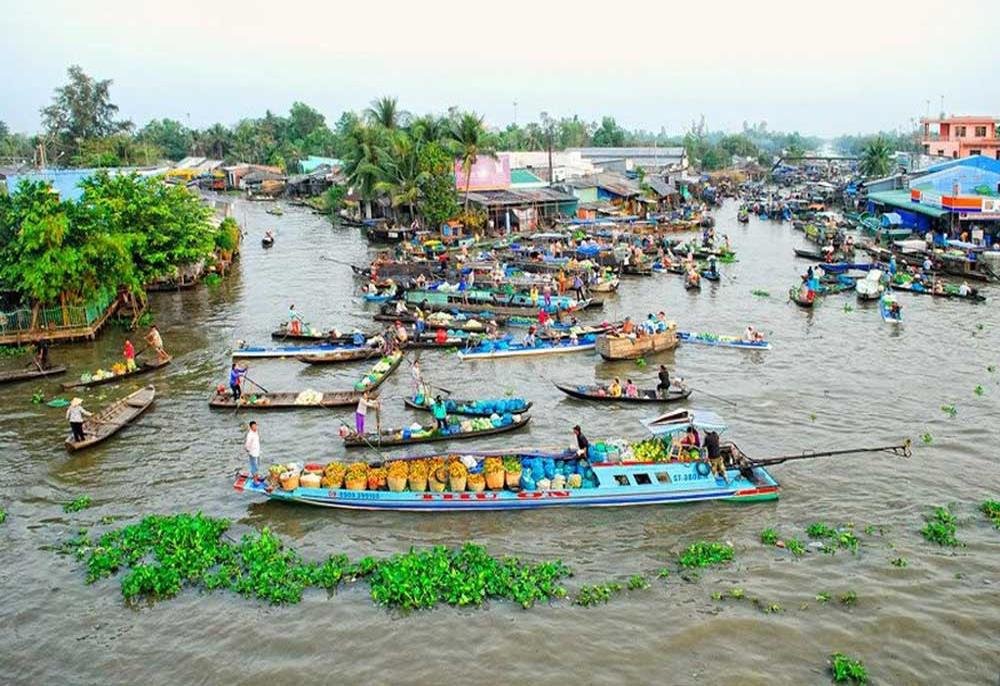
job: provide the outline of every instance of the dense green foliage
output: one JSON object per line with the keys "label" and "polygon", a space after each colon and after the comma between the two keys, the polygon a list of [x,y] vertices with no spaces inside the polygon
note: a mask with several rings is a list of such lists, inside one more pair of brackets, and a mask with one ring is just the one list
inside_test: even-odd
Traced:
{"label": "dense green foliage", "polygon": [[380,604],[403,609],[431,608],[443,602],[458,606],[479,605],[490,599],[508,599],[530,608],[535,602],[565,597],[565,591],[558,582],[571,573],[561,562],[524,563],[515,558],[493,558],[481,546],[467,544],[453,551],[443,547],[412,551],[380,560],[366,556],[352,565],[344,555],[332,556],[320,563],[305,561],[266,528],[259,533],[245,535],[238,544],[222,537],[229,527],[229,521],[198,515],[148,516],[138,523],[104,533],[95,543],[83,534],[71,543],[87,566],[86,581],[91,583],[127,570],[120,582],[125,599],[172,597],[188,586],[209,590],[228,589],[240,594],[278,604],[299,602],[306,587],[334,590],[344,582],[363,577],[369,580],[372,600]]}
{"label": "dense green foliage", "polygon": [[948,507],[936,507],[931,514],[925,517],[925,525],[921,531],[925,539],[942,546],[956,547],[962,545],[957,538],[957,519]]}
{"label": "dense green foliage", "polygon": [[868,683],[868,674],[866,669],[861,661],[853,659],[841,653],[837,652],[830,656],[830,667],[832,674],[834,683],[846,683],[862,685]]}
{"label": "dense green foliage", "polygon": [[868,142],[861,153],[861,160],[859,164],[859,171],[865,176],[871,178],[883,177],[889,174],[893,165],[893,150],[888,140],[878,136]]}
{"label": "dense green foliage", "polygon": [[988,500],[982,503],[980,508],[982,512],[994,525],[998,529],[1000,529],[1000,501]]}
{"label": "dense green foliage", "polygon": [[6,521],[7,517],[7,512],[1,505],[0,508],[0,524],[2,524]]}
{"label": "dense green foliage", "polygon": [[0,288],[20,294],[23,302],[32,306],[81,303],[99,292],[115,291],[121,286],[139,294],[144,285],[157,278],[174,276],[178,267],[209,258],[216,246],[218,230],[210,223],[211,211],[183,187],[165,185],[155,178],[98,173],[81,182],[83,194],[79,202],[62,201],[42,182],[22,182],[12,194],[0,196]]}
{"label": "dense green foliage", "polygon": [[83,151],[83,145],[87,142],[110,137],[131,130],[132,122],[115,120],[119,108],[110,99],[111,80],[97,80],[90,77],[76,64],[67,70],[68,83],[56,89],[51,104],[41,110],[42,122],[48,138],[53,144],[57,157],[64,154],[72,159]]}
{"label": "dense green foliage", "polygon": [[778,534],[776,530],[772,528],[766,528],[761,531],[760,536],[761,544],[769,546],[774,546],[778,541]]}
{"label": "dense green foliage", "polygon": [[83,495],[63,505],[63,511],[67,513],[73,513],[81,511],[90,507],[92,503],[91,497],[87,495]]}
{"label": "dense green foliage", "polygon": [[725,564],[731,561],[734,556],[733,546],[724,543],[699,541],[692,544],[680,555],[678,562],[682,567],[697,568]]}
{"label": "dense green foliage", "polygon": [[838,154],[853,156],[861,156],[869,145],[876,139],[882,139],[894,151],[910,153],[918,153],[922,150],[918,131],[904,132],[893,131],[889,132],[881,131],[876,134],[866,134],[846,135],[838,137],[833,140],[833,146]]}
{"label": "dense green foliage", "polygon": [[574,603],[581,606],[586,607],[608,602],[614,594],[621,592],[622,588],[621,584],[614,582],[600,583],[602,584],[586,585],[582,586],[574,599]]}

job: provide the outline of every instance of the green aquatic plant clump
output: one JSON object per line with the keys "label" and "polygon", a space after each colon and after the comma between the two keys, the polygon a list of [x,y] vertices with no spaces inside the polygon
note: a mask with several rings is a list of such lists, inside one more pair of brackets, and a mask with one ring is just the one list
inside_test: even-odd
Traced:
{"label": "green aquatic plant clump", "polygon": [[925,525],[921,531],[924,538],[928,541],[942,546],[959,547],[961,543],[957,538],[957,519],[948,507],[936,507],[931,514],[925,517]]}
{"label": "green aquatic plant clump", "polygon": [[627,585],[628,590],[644,590],[649,588],[650,586],[649,582],[640,573],[629,578]]}
{"label": "green aquatic plant clump", "polygon": [[810,538],[825,540],[823,551],[834,555],[837,547],[847,549],[856,554],[860,546],[860,541],[854,533],[851,525],[838,528],[830,526],[823,522],[815,522],[807,527],[806,532]]}
{"label": "green aquatic plant clump", "polygon": [[6,523],[5,522],[7,518],[7,511],[1,505],[0,508],[0,524]]}
{"label": "green aquatic plant clump", "polygon": [[690,545],[680,556],[678,562],[682,567],[691,568],[699,568],[720,565],[729,563],[734,557],[733,546],[724,543],[699,541]]}
{"label": "green aquatic plant clump", "polygon": [[83,495],[63,505],[63,511],[66,513],[73,513],[81,511],[88,508],[92,505],[92,501],[89,495]]}
{"label": "green aquatic plant clump", "polygon": [[616,582],[607,582],[602,584],[586,585],[582,586],[574,599],[574,604],[585,607],[589,607],[597,604],[606,603],[610,600],[613,595],[619,593],[622,589],[621,585]]}
{"label": "green aquatic plant clump", "polygon": [[480,605],[489,599],[505,599],[515,601],[527,609],[537,602],[565,597],[566,591],[558,582],[572,573],[562,562],[524,563],[514,557],[494,558],[481,546],[468,543],[454,551],[440,546],[427,550],[411,550],[376,563],[370,577],[372,599],[381,604],[408,609],[430,608],[442,602],[457,606]]}
{"label": "green aquatic plant clump", "polygon": [[[1000,529],[1000,501],[990,500],[982,502],[980,509],[983,514],[992,522],[997,529]],[[2,518],[0,518],[0,522],[2,522]]]}
{"label": "green aquatic plant clump", "polygon": [[779,539],[777,531],[772,528],[764,528],[760,534],[760,540],[763,545],[770,546],[776,545]]}
{"label": "green aquatic plant clump", "polygon": [[862,662],[851,658],[837,651],[830,656],[830,669],[835,683],[845,683],[861,685],[867,684],[869,677],[866,669]]}

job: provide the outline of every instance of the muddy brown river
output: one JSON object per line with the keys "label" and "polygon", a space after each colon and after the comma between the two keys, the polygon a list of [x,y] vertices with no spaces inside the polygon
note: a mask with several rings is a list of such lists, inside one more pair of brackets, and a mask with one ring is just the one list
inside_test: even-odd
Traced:
{"label": "muddy brown river", "polygon": [[[880,321],[876,304],[859,304],[851,294],[832,296],[808,312],[786,302],[787,290],[807,264],[791,254],[805,239],[789,225],[756,221],[739,226],[732,202],[717,211],[717,232],[729,234],[740,261],[722,267],[724,280],[691,295],[675,275],[626,280],[601,317],[640,316],[662,308],[686,330],[739,334],[751,321],[774,342],[768,353],[683,345],[662,360],[696,389],[689,406],[716,410],[730,422],[729,437],[751,456],[915,441],[911,460],[877,454],[790,463],[772,468],[783,489],[780,501],[739,506],[717,502],[661,507],[428,515],[352,512],[266,503],[233,492],[231,475],[240,465],[244,421],[259,419],[265,461],[321,461],[344,455],[335,430],[354,410],[258,414],[209,410],[210,389],[225,380],[230,350],[237,339],[263,345],[291,302],[315,325],[370,326],[349,269],[328,259],[361,263],[371,254],[359,232],[290,206],[276,218],[261,205],[236,201],[235,215],[249,230],[242,261],[222,285],[150,296],[173,365],[138,382],[100,387],[81,393],[91,410],[148,381],[157,385],[156,405],[141,421],[101,446],[77,455],[65,453],[63,411],[29,402],[35,389],[55,396],[55,382],[0,387],[0,503],[9,513],[0,530],[1,627],[0,684],[99,684],[490,683],[829,684],[826,659],[835,650],[864,660],[874,684],[997,684],[1000,675],[1000,535],[977,510],[983,499],[999,499],[1000,374],[1000,288],[985,288],[989,302],[979,305],[900,294],[906,322],[898,329]],[[277,608],[231,594],[186,591],[174,599],[131,606],[122,601],[117,578],[86,585],[80,564],[54,550],[82,527],[96,526],[107,515],[133,522],[144,514],[197,511],[234,520],[234,531],[269,526],[310,560],[335,553],[386,555],[420,546],[478,541],[492,552],[539,560],[559,557],[576,572],[567,588],[645,573],[652,580],[649,590],[623,592],[604,605],[585,609],[563,601],[526,610],[504,601],[461,611],[450,607],[404,614],[373,606],[364,583],[331,594],[309,589],[300,605]],[[424,376],[467,398],[510,391],[535,401],[528,430],[458,448],[568,445],[577,422],[591,439],[643,436],[644,406],[611,408],[569,400],[551,384],[630,377],[641,386],[655,385],[655,364],[605,363],[592,354],[460,363],[452,354],[423,352]],[[288,390],[344,388],[361,374],[364,363],[322,368],[291,361],[256,361],[250,375],[265,387]],[[816,521],[853,525],[862,544],[857,554],[811,551],[799,558],[758,541],[765,526],[806,541],[805,527]],[[735,561],[692,580],[651,578],[697,539],[729,541],[735,546]],[[125,332],[109,327],[96,342],[52,349],[74,376],[116,358]],[[961,548],[941,548],[922,539],[920,529],[931,506],[954,503]],[[420,418],[402,406],[408,383],[405,364],[381,389],[386,427]],[[782,611],[766,613],[749,603],[712,600],[735,586]],[[77,514],[64,514],[62,503],[88,493],[96,505]],[[277,229],[276,246],[264,252],[258,240],[268,226]],[[853,590],[856,604],[842,605],[837,597]]]}

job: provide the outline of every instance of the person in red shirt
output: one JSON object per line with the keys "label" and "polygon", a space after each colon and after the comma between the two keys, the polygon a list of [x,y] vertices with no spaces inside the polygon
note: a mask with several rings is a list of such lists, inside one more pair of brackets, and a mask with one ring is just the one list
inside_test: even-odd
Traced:
{"label": "person in red shirt", "polygon": [[436,330],[435,339],[435,343],[439,345],[445,345],[447,341],[447,332],[444,328],[440,328]]}
{"label": "person in red shirt", "polygon": [[123,355],[125,359],[126,371],[131,372],[137,370],[135,359],[135,350],[133,345],[129,339],[125,339],[123,350]]}
{"label": "person in red shirt", "polygon": [[550,319],[550,316],[545,308],[540,308],[538,314],[537,319],[539,326],[542,330],[547,330]]}

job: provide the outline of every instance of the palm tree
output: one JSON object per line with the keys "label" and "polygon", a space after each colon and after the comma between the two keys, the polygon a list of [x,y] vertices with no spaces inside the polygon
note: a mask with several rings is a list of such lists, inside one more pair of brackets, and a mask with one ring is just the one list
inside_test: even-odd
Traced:
{"label": "palm tree", "polygon": [[447,120],[432,114],[428,114],[415,119],[410,123],[409,130],[411,136],[415,142],[422,144],[440,142],[448,137],[448,124]]}
{"label": "palm tree", "polygon": [[344,170],[350,183],[357,189],[365,207],[365,218],[370,219],[372,215],[371,202],[374,196],[376,184],[381,180],[382,174],[380,163],[383,158],[384,139],[379,129],[360,122],[349,131],[347,139],[348,151],[346,156]]}
{"label": "palm tree", "polygon": [[371,103],[370,107],[365,110],[365,115],[370,123],[379,125],[385,129],[392,131],[400,129],[405,125],[406,121],[409,117],[408,113],[399,109],[397,98],[385,96],[375,100]]}
{"label": "palm tree", "polygon": [[496,157],[483,123],[483,117],[470,112],[461,115],[451,121],[449,136],[454,144],[456,157],[460,158],[463,173],[465,177],[465,190],[464,211],[468,214],[469,196],[469,187],[472,168],[476,163],[480,155]]}
{"label": "palm tree", "polygon": [[878,136],[868,142],[863,150],[859,168],[862,174],[869,178],[873,177],[878,178],[887,176],[890,171],[892,163],[892,150],[887,140],[882,136]]}
{"label": "palm tree", "polygon": [[382,151],[381,170],[382,179],[374,185],[374,192],[389,196],[394,211],[403,206],[408,208],[411,221],[415,218],[415,205],[420,196],[420,186],[428,175],[421,170],[420,157],[420,145],[403,132],[399,132],[393,139],[389,148]]}

